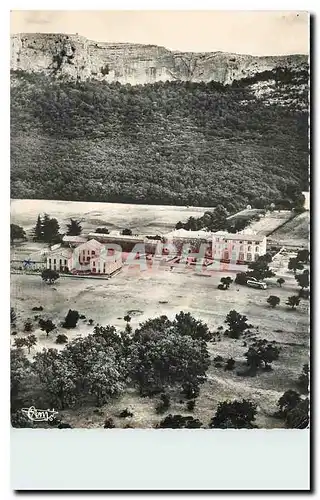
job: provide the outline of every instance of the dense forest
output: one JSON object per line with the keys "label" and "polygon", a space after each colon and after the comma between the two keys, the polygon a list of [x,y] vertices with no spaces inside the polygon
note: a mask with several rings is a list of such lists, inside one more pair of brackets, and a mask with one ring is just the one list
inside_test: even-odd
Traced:
{"label": "dense forest", "polygon": [[[254,205],[262,199],[269,203],[288,197],[288,189],[308,190],[308,156],[307,71],[294,72],[287,70],[276,70],[225,86],[217,83],[165,82],[134,86],[94,81],[74,82],[21,72],[11,72],[11,197],[26,198],[206,206],[224,205],[228,210],[237,209],[248,203]],[[258,99],[252,88],[252,84],[273,81],[272,99]]]}

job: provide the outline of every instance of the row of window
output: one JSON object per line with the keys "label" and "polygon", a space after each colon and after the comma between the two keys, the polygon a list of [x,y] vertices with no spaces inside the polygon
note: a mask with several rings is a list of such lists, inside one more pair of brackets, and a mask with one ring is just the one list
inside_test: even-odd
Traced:
{"label": "row of window", "polygon": [[[224,238],[216,238],[215,242],[221,242],[230,243],[234,242],[233,238],[232,240]],[[253,244],[253,241],[245,241],[246,244],[251,245]],[[260,241],[255,241],[254,243],[255,245],[259,245],[260,243]],[[240,239],[239,243],[242,244],[245,242],[241,240]]]}
{"label": "row of window", "polygon": [[[96,254],[94,250],[87,250],[87,255],[90,256],[90,255],[94,256]],[[86,250],[82,250],[82,253],[84,257],[86,254]]]}
{"label": "row of window", "polygon": [[[242,252],[244,251],[244,246],[242,245],[240,245],[239,251]],[[252,247],[249,245],[247,249],[247,251],[251,252],[252,251]],[[255,248],[255,252],[259,252],[259,246],[256,246]],[[219,244],[215,246],[218,248],[216,249],[221,249],[220,244]],[[234,245],[232,245],[232,250],[235,250],[236,246]]]}
{"label": "row of window", "polygon": [[[64,259],[59,259],[59,265],[62,266],[63,264],[62,260]],[[50,258],[48,260],[50,266],[52,262],[52,259]],[[57,262],[55,261],[58,259],[53,259],[53,263],[55,266]],[[67,263],[67,261],[65,258],[64,260],[64,264],[66,267]]]}

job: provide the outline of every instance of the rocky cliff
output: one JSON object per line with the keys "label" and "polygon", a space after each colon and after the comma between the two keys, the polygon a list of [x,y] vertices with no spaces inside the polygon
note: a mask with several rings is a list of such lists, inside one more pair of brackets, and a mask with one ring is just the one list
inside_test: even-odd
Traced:
{"label": "rocky cliff", "polygon": [[296,68],[307,67],[308,60],[306,55],[275,56],[260,57],[219,52],[201,53],[187,53],[171,51],[163,47],[152,45],[144,45],[125,43],[104,43],[91,41],[79,35],[53,34],[16,34],[11,36],[11,69],[15,71],[40,72],[46,74],[68,79],[79,80],[95,79],[110,82],[117,81],[121,83],[140,84],[152,83],[158,81],[190,80],[196,82],[213,80],[225,84],[229,84],[236,80],[250,77],[256,73],[271,70],[277,67],[288,68]]}

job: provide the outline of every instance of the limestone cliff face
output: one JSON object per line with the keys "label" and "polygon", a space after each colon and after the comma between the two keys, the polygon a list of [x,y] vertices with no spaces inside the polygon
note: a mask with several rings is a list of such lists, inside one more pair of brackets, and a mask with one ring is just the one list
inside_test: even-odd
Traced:
{"label": "limestone cliff face", "polygon": [[11,36],[11,69],[32,72],[40,72],[51,75],[73,79],[84,80],[91,78],[110,82],[114,81],[136,85],[169,80],[190,80],[196,82],[213,80],[223,84],[227,84],[239,79],[248,77],[260,72],[278,67],[296,67],[307,66],[308,62],[306,55],[275,56],[261,57],[216,52],[208,53],[187,53],[170,51],[163,47],[152,45],[109,43],[94,42],[78,35],[54,34],[17,34]]}

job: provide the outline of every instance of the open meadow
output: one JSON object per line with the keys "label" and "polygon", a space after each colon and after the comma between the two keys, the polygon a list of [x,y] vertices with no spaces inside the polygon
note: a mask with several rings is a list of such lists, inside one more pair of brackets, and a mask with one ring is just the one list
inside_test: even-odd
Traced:
{"label": "open meadow", "polygon": [[13,199],[11,202],[11,222],[22,226],[26,231],[30,231],[34,227],[38,214],[42,214],[46,213],[57,219],[63,231],[66,229],[66,224],[73,218],[80,220],[84,232],[91,232],[100,226],[106,227],[110,230],[120,230],[124,228],[130,228],[134,233],[147,235],[162,234],[171,231],[179,220],[184,222],[191,216],[200,218],[206,210],[213,210],[212,208],[180,206],[126,204],[114,203],[78,202],[69,201]]}
{"label": "open meadow", "polygon": [[[52,286],[46,285],[39,275],[11,275],[11,300],[17,314],[16,335],[11,336],[12,345],[15,338],[26,336],[23,332],[23,324],[29,317],[33,323],[38,342],[31,351],[29,357],[44,347],[62,348],[54,342],[58,333],[66,333],[69,340],[78,336],[84,336],[92,332],[94,324],[113,325],[119,329],[125,329],[124,315],[130,314],[133,330],[143,321],[166,314],[171,320],[180,311],[189,312],[196,318],[206,322],[212,331],[223,325],[227,313],[233,309],[247,316],[249,322],[257,329],[257,338],[275,342],[281,349],[279,359],[273,363],[272,371],[259,371],[255,377],[239,377],[235,371],[224,371],[224,367],[217,367],[214,358],[221,355],[225,360],[231,357],[235,359],[237,368],[241,368],[245,362],[244,353],[249,349],[243,339],[234,340],[222,335],[218,341],[208,343],[211,360],[206,382],[202,386],[192,414],[207,426],[220,401],[247,398],[257,403],[258,411],[256,422],[259,427],[267,428],[284,427],[283,421],[271,417],[279,398],[287,389],[293,389],[304,365],[309,360],[309,333],[308,300],[301,300],[298,310],[290,310],[285,304],[288,297],[297,293],[297,284],[292,273],[287,273],[285,284],[280,288],[276,282],[277,277],[267,280],[268,290],[258,290],[233,284],[225,291],[217,289],[221,277],[229,275],[234,278],[236,274],[223,271],[215,271],[207,275],[197,272],[193,269],[175,269],[171,272],[169,267],[141,271],[138,267],[130,268],[124,267],[121,272],[109,280],[79,279],[61,278]],[[119,427],[129,424],[135,427],[152,427],[164,417],[155,413],[156,398],[140,397],[136,390],[128,389],[120,398],[95,410],[91,405],[61,411],[62,417],[74,427],[103,427],[105,416],[111,416]],[[69,309],[76,309],[87,318],[79,321],[76,329],[66,330],[59,326]],[[34,316],[40,314],[43,318],[52,319],[59,327],[47,337],[38,327]],[[170,409],[167,413],[190,414],[178,394],[173,394]],[[273,294],[280,298],[280,305],[274,309],[269,308],[266,299]],[[130,408],[135,416],[125,419],[119,419],[117,414],[125,408]],[[32,312],[32,306],[43,306],[43,313]],[[93,320],[93,326],[88,323],[89,319]]]}

